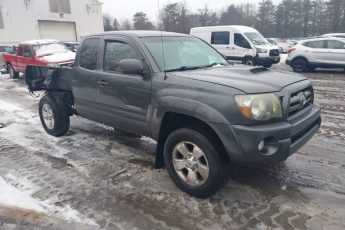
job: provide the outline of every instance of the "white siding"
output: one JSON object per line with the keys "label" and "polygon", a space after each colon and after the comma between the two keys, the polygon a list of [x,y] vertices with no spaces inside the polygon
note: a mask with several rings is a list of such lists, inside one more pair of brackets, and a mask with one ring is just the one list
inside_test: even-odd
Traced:
{"label": "white siding", "polygon": [[[4,29],[0,29],[0,43],[17,43],[24,40],[40,39],[41,37],[46,38],[46,33],[40,32],[38,21],[46,21],[57,22],[56,26],[63,25],[58,22],[65,22],[74,23],[75,27],[76,39],[80,41],[80,37],[93,33],[103,32],[103,28],[102,11],[101,7],[95,7],[94,0],[70,0],[70,7],[71,13],[69,14],[52,13],[49,4],[49,0],[30,0],[28,5],[25,5],[25,0],[0,0],[0,7],[2,8],[2,12],[4,24]],[[62,27],[56,29],[56,33],[52,30],[49,32],[52,39],[59,39],[61,36],[59,29]],[[67,36],[67,31],[64,31],[65,35]]]}

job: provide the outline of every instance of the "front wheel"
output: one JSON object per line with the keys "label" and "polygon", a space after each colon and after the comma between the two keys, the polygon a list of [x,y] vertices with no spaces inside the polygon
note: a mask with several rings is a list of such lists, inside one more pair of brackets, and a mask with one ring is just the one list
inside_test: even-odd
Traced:
{"label": "front wheel", "polygon": [[249,58],[245,58],[243,62],[244,65],[252,66],[256,66],[256,62],[254,58],[247,57]]}
{"label": "front wheel", "polygon": [[19,73],[15,71],[12,65],[13,64],[8,64],[7,67],[8,72],[9,72],[11,78],[14,79],[18,79],[19,77]]}
{"label": "front wheel", "polygon": [[207,137],[206,133],[196,128],[181,128],[172,132],[168,137],[165,143],[164,150],[164,157],[166,168],[171,178],[178,187],[189,195],[200,198],[206,198],[213,195],[222,188],[229,178],[228,170],[228,161],[217,142],[211,137]]}
{"label": "front wheel", "polygon": [[66,104],[61,97],[49,95],[44,95],[46,96],[42,97],[39,103],[39,114],[42,125],[47,133],[51,135],[56,137],[64,135],[69,129],[70,121],[68,110]]}

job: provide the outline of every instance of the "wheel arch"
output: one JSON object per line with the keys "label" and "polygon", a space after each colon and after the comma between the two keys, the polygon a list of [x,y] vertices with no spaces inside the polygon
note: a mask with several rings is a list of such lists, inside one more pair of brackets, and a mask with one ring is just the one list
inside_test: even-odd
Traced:
{"label": "wheel arch", "polygon": [[194,116],[185,113],[168,111],[164,115],[159,129],[159,133],[157,145],[156,157],[155,161],[155,165],[156,169],[164,167],[164,145],[166,140],[170,133],[177,129],[184,127],[196,127],[202,130],[209,135],[207,136],[211,138],[216,142],[223,153],[224,160],[230,160],[225,147],[222,141],[219,137],[217,133],[212,125],[204,120]]}

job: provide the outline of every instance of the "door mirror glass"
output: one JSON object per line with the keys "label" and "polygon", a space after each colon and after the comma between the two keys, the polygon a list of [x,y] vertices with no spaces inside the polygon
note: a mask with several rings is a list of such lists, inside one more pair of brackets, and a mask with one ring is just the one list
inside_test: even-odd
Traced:
{"label": "door mirror glass", "polygon": [[129,74],[133,74],[142,75],[144,71],[144,68],[142,62],[136,59],[123,59],[122,61],[121,59],[119,66],[122,73]]}

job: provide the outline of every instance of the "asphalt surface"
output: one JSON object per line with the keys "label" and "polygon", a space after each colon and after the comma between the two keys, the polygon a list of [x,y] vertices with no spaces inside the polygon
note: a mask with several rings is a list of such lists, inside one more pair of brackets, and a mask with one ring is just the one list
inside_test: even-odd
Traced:
{"label": "asphalt surface", "polygon": [[[22,206],[19,198],[19,204],[5,205],[0,194],[0,229],[345,229],[345,72],[336,70],[322,70],[303,74],[313,81],[316,99],[322,106],[322,127],[318,134],[305,146],[283,163],[256,168],[248,167],[240,168],[232,177],[226,187],[213,197],[203,200],[193,198],[180,191],[173,183],[164,169],[158,170],[154,169],[155,141],[145,137],[137,138],[82,118],[72,117],[70,130],[65,136],[57,138],[47,135],[40,124],[37,110],[39,99],[31,97],[27,91],[23,79],[14,80],[5,75],[0,76],[0,177],[10,186],[27,196],[42,207],[42,211],[34,211]],[[288,67],[282,64],[274,67],[291,71]]]}

